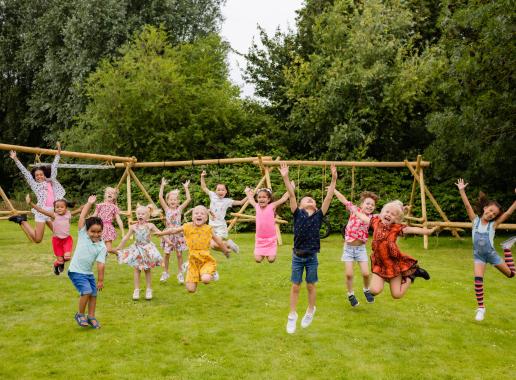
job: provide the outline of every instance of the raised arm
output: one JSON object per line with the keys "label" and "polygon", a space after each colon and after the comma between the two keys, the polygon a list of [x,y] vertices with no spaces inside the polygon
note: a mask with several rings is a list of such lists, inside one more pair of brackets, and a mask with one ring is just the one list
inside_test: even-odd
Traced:
{"label": "raised arm", "polygon": [[79,230],[83,228],[85,223],[86,218],[91,208],[95,203],[97,198],[96,199],[96,195],[89,195],[87,203],[83,206],[79,219],[78,224],[78,228]]}
{"label": "raised arm", "polygon": [[477,217],[473,209],[465,192],[465,188],[467,187],[468,183],[465,183],[463,179],[459,178],[457,181],[456,186],[458,187],[461,198],[465,206],[470,221],[475,221],[473,220]]}
{"label": "raised arm", "polygon": [[439,227],[437,226],[430,229],[426,228],[416,227],[411,226],[407,226],[403,228],[403,233],[406,234],[426,235],[430,235],[434,233],[435,231],[439,229]]}
{"label": "raised arm", "polygon": [[[509,218],[516,209],[516,199],[513,203],[506,212],[505,212],[496,220],[494,224],[494,228],[495,228]],[[515,192],[516,194],[516,190],[515,188]]]}
{"label": "raised arm", "polygon": [[164,188],[168,182],[163,176],[161,183],[159,191],[159,201],[162,208],[165,212],[168,208],[168,206],[165,200],[163,195],[164,193]]}
{"label": "raised arm", "polygon": [[327,213],[333,197],[336,185],[337,178],[338,176],[336,167],[333,163],[331,166],[332,180],[328,189],[327,195],[326,196],[321,207],[321,212],[322,210],[323,215]]}
{"label": "raised arm", "polygon": [[233,200],[232,202],[232,206],[240,206],[244,204],[247,200],[247,197],[246,197],[241,200]]}
{"label": "raised arm", "polygon": [[341,203],[347,207],[348,202],[350,202],[341,192],[336,189],[334,189],[334,193],[337,198]]}
{"label": "raised arm", "polygon": [[82,210],[84,206],[85,205],[82,205],[78,208],[70,211],[71,215],[74,216],[80,213]]}
{"label": "raised arm", "polygon": [[60,158],[61,151],[61,147],[60,142],[57,142],[57,148],[58,152],[54,159],[52,164],[51,167],[51,176],[50,178],[54,180],[57,178],[57,168]]}
{"label": "raised arm", "polygon": [[188,206],[191,201],[191,195],[189,190],[190,180],[187,180],[183,185],[185,193],[186,198],[184,202],[178,207],[182,210],[183,210]]}
{"label": "raised arm", "polygon": [[288,192],[285,192],[281,198],[277,200],[272,203],[274,209],[275,209],[284,203],[288,200],[290,196]]}
{"label": "raised arm", "polygon": [[52,218],[55,218],[55,214],[53,211],[49,211],[33,203],[31,199],[30,194],[27,194],[26,197],[26,203],[33,208],[42,214]]}
{"label": "raised arm", "polygon": [[252,188],[248,187],[246,187],[244,191],[249,202],[253,207],[256,207],[257,203],[255,200],[254,195],[254,191]]}
{"label": "raised arm", "polygon": [[289,169],[287,164],[283,162],[281,162],[279,170],[285,184],[287,191],[288,195],[289,193],[290,207],[293,214],[298,207],[297,202],[295,195],[294,188],[292,184],[289,179],[288,175]]}
{"label": "raised arm", "polygon": [[21,163],[17,157],[17,156],[16,152],[11,150],[9,154],[11,159],[15,162],[16,166],[17,166],[28,183],[32,190],[36,192],[37,183],[32,176],[32,175]]}
{"label": "raised arm", "polygon": [[204,169],[201,173],[200,182],[201,188],[205,193],[209,195],[210,190],[207,187],[205,181],[206,172]]}

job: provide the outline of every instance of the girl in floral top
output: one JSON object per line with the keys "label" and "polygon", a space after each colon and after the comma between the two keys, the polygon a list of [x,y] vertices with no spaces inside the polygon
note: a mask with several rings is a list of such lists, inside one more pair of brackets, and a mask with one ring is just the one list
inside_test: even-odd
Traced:
{"label": "girl in floral top", "polygon": [[347,225],[343,231],[345,242],[341,261],[345,262],[345,270],[346,282],[348,293],[348,299],[352,307],[358,306],[359,302],[356,297],[353,290],[353,262],[357,261],[361,270],[364,284],[363,291],[368,303],[374,303],[374,297],[369,289],[370,275],[368,265],[368,257],[366,249],[366,244],[369,234],[368,235],[369,224],[359,219],[354,213],[354,211],[359,211],[369,216],[371,216],[376,206],[376,202],[379,198],[375,193],[365,191],[360,194],[360,207],[355,206],[352,202],[348,201],[344,195],[335,189],[335,196],[346,206],[347,210],[351,213]]}
{"label": "girl in floral top", "polygon": [[[36,167],[30,173],[18,159],[15,151],[10,151],[10,157],[15,163],[22,173],[30,187],[37,197],[37,205],[42,208],[48,211],[53,211],[54,207],[54,201],[63,199],[65,194],[65,190],[57,180],[57,167],[60,159],[61,147],[58,141],[57,146],[58,151],[51,166],[50,173],[48,173],[48,168],[44,167]],[[52,231],[53,227],[50,217],[39,212],[33,208],[32,211],[35,218],[35,229],[27,221],[26,215],[15,215],[10,217],[9,220],[19,224],[29,239],[36,243],[40,243],[44,235],[45,223]]]}
{"label": "girl in floral top", "polygon": [[117,237],[116,231],[113,225],[113,220],[115,218],[123,236],[124,234],[125,236],[123,223],[120,216],[120,212],[116,202],[118,195],[118,189],[111,187],[106,187],[104,195],[104,202],[96,205],[96,208],[93,216],[102,218],[103,226],[102,239],[104,242],[108,251],[112,249],[112,243]]}

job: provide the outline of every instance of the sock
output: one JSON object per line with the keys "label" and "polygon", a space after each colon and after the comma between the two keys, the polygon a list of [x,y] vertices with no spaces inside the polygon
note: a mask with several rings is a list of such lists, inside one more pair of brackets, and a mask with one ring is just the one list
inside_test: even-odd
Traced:
{"label": "sock", "polygon": [[352,295],[354,295],[354,291],[349,292],[347,293],[348,295],[348,297]]}
{"label": "sock", "polygon": [[479,309],[480,308],[484,308],[484,298],[483,281],[483,277],[475,277],[474,280],[476,297]]}
{"label": "sock", "polygon": [[505,262],[509,268],[511,272],[512,273],[510,277],[514,277],[516,272],[514,261],[511,250],[512,249],[506,248],[504,250],[504,258]]}
{"label": "sock", "polygon": [[369,288],[363,288],[363,292],[368,292],[369,290]]}

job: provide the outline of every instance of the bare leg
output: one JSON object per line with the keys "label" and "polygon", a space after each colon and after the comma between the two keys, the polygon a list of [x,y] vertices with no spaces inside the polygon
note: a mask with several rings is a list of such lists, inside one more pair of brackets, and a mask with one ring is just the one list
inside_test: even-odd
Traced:
{"label": "bare leg", "polygon": [[293,283],[291,288],[290,299],[290,311],[291,313],[295,313],[299,296],[300,288],[300,284]]}
{"label": "bare leg", "polygon": [[316,298],[316,287],[315,283],[307,283],[308,297],[308,312],[313,313],[315,308]]}
{"label": "bare leg", "polygon": [[397,299],[398,299],[402,298],[409,288],[412,283],[412,281],[410,278],[406,278],[406,282],[402,283],[402,276],[400,275],[390,280],[390,286],[391,294],[392,298]]}
{"label": "bare leg", "polygon": [[106,246],[107,251],[109,252],[112,248],[112,241],[104,241],[104,242]]}
{"label": "bare leg", "polygon": [[26,221],[22,221],[20,225],[22,229],[30,240],[31,240],[35,243],[39,243],[42,241],[44,234],[45,226],[45,222],[36,222],[35,224],[35,228],[31,228],[33,227]]}
{"label": "bare leg", "polygon": [[134,269],[134,289],[140,289],[140,275],[141,271],[139,269],[135,268]]}
{"label": "bare leg", "polygon": [[151,283],[152,278],[151,275],[151,271],[152,270],[148,269],[146,271],[145,269],[146,286],[147,289],[151,289],[152,288]]}
{"label": "bare leg", "polygon": [[90,294],[86,294],[88,295],[84,295],[80,296],[79,301],[79,313],[84,314],[86,309],[86,307],[90,300],[91,296]]}
{"label": "bare leg", "polygon": [[276,259],[276,256],[267,256],[267,259],[269,263],[274,263]]}
{"label": "bare leg", "polygon": [[178,269],[178,273],[181,273],[182,271],[182,266],[184,261],[183,260],[183,255],[182,251],[176,250],[177,264]]}
{"label": "bare leg", "polygon": [[368,263],[367,261],[362,261],[358,262],[363,278],[364,288],[367,289],[369,288],[370,282],[370,275]]}
{"label": "bare leg", "polygon": [[255,256],[255,262],[257,263],[261,263],[263,261],[264,257],[265,256]]}
{"label": "bare leg", "polygon": [[[210,242],[210,248],[217,251],[223,252],[223,250],[219,247],[217,243],[212,240]],[[231,249],[230,248],[228,244],[227,244],[225,240],[223,240],[227,250]]]}
{"label": "bare leg", "polygon": [[208,284],[212,281],[212,275],[208,274],[202,274],[201,277],[201,281],[205,284],[207,285]]}
{"label": "bare leg", "polygon": [[502,263],[502,264],[495,265],[496,268],[507,277],[509,278],[513,277],[512,273],[510,269],[506,263]]}
{"label": "bare leg", "polygon": [[193,293],[195,292],[197,287],[197,283],[193,282],[187,282],[186,284],[186,288],[188,292]]}
{"label": "bare leg", "polygon": [[373,295],[377,295],[381,293],[383,290],[385,282],[385,280],[379,276],[373,273],[372,276],[370,283],[370,290]]}
{"label": "bare leg", "polygon": [[49,220],[48,219],[45,223],[48,228],[53,232],[53,222]]}
{"label": "bare leg", "polygon": [[88,305],[88,316],[91,317],[95,317],[96,305],[97,296],[91,296]]}
{"label": "bare leg", "polygon": [[346,285],[348,292],[349,293],[353,292],[353,276],[354,278],[353,271],[353,262],[349,261],[345,261],[345,273]]}
{"label": "bare leg", "polygon": [[169,267],[170,253],[165,253],[165,256],[163,260],[164,266],[164,272],[168,273],[169,271]]}

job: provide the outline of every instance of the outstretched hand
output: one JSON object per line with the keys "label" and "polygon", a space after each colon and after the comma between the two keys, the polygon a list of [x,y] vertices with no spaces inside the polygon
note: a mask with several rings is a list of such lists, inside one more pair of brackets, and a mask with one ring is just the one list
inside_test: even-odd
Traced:
{"label": "outstretched hand", "polygon": [[96,195],[90,195],[88,198],[88,204],[89,204],[93,205],[96,201],[97,199]]}
{"label": "outstretched hand", "polygon": [[184,186],[185,190],[189,188],[190,182],[190,180],[187,180],[187,181],[183,183],[183,188]]}
{"label": "outstretched hand", "polygon": [[56,143],[56,144],[58,152],[58,155],[62,154],[61,153],[61,145],[59,141]]}
{"label": "outstretched hand", "polygon": [[285,162],[281,162],[280,165],[279,170],[282,177],[284,177],[288,176],[289,171],[289,167],[288,166]]}
{"label": "outstretched hand", "polygon": [[161,186],[163,186],[163,187],[169,183],[168,180],[166,180],[163,176],[161,182]]}
{"label": "outstretched hand", "polygon": [[201,173],[201,177],[205,177],[206,176],[206,172],[204,169]]}
{"label": "outstretched hand", "polygon": [[10,158],[14,160],[18,159],[17,158],[17,154],[16,151],[12,150],[9,153]]}
{"label": "outstretched hand", "polygon": [[455,184],[458,188],[460,190],[464,190],[468,185],[468,183],[464,183],[466,182],[461,178],[460,177],[457,181],[457,183]]}
{"label": "outstretched hand", "polygon": [[32,202],[30,194],[27,194],[25,200],[28,205],[30,205],[31,201]]}

